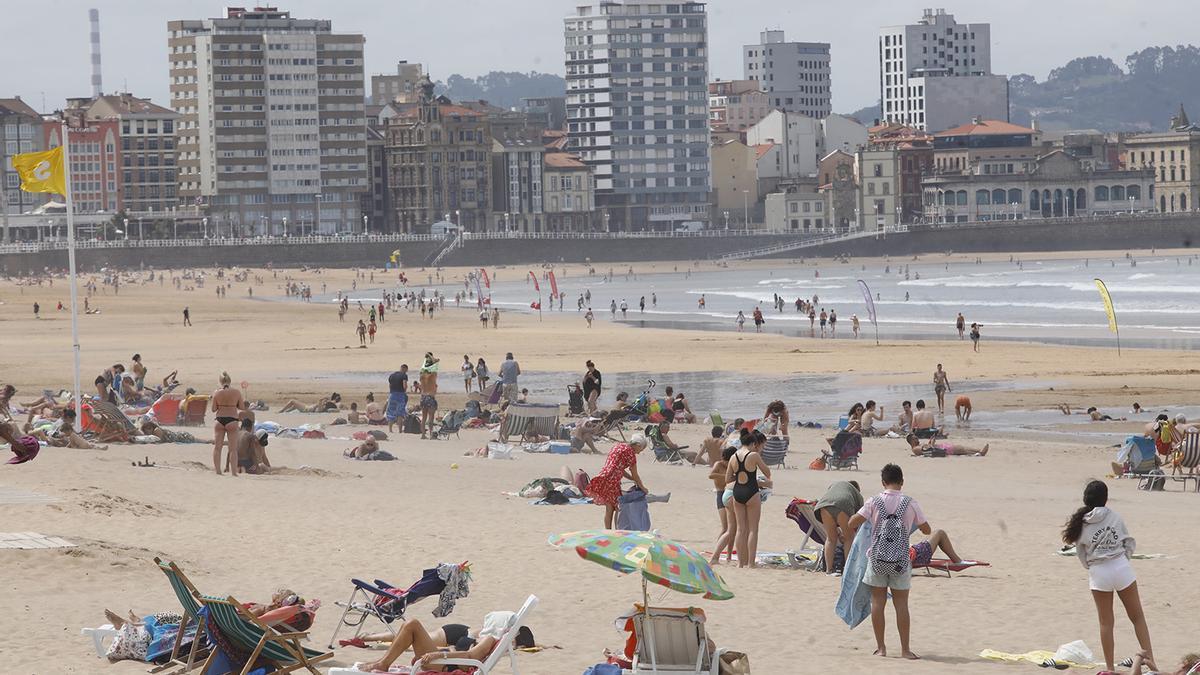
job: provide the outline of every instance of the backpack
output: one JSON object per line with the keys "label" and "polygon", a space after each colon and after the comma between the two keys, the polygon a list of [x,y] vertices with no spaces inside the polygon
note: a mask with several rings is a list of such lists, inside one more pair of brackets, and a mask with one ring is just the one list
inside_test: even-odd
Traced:
{"label": "backpack", "polygon": [[421,421],[419,417],[415,415],[407,415],[404,417],[403,428],[403,433],[416,434],[421,433]]}
{"label": "backpack", "polygon": [[875,496],[876,520],[872,534],[872,544],[869,559],[872,571],[876,574],[883,576],[901,574],[909,567],[909,533],[904,526],[904,516],[911,500],[910,496],[903,497],[899,507],[894,513],[887,513],[883,498]]}

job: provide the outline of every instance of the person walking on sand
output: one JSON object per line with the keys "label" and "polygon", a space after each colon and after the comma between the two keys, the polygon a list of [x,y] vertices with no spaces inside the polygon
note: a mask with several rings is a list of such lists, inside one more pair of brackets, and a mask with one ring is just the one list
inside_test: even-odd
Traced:
{"label": "person walking on sand", "polygon": [[469,395],[473,390],[473,382],[476,376],[475,368],[468,355],[464,355],[464,360],[460,368],[464,379],[465,393]]}
{"label": "person walking on sand", "polygon": [[826,328],[828,321],[828,314],[823,307],[819,315],[819,320],[821,331],[821,336],[822,338],[826,337]]}
{"label": "person walking on sand", "polygon": [[948,374],[943,370],[943,366],[939,362],[933,375],[933,381],[939,414],[944,414],[945,402],[945,393],[951,390],[948,380]]}
{"label": "person walking on sand", "polygon": [[881,471],[882,493],[865,502],[856,514],[849,519],[848,526],[852,535],[866,522],[872,522],[871,542],[866,552],[867,563],[862,582],[871,588],[871,612],[872,626],[877,646],[874,655],[886,657],[885,633],[886,623],[885,614],[889,591],[894,604],[897,624],[903,658],[914,660],[921,658],[910,649],[910,617],[908,603],[912,572],[909,550],[909,534],[916,529],[929,536],[933,532],[918,503],[902,492],[904,481],[902,469],[894,464],[886,464]]}
{"label": "person walking on sand", "polygon": [[185,306],[182,312],[183,318],[183,326],[192,326],[192,323],[190,319],[190,312],[189,308]]}
{"label": "person walking on sand", "polygon": [[[757,567],[756,557],[759,525],[763,500],[762,489],[771,487],[770,469],[763,462],[759,453],[767,441],[763,432],[743,430],[740,436],[741,447],[732,455],[726,468],[726,484],[732,484],[732,506],[736,520],[737,532],[735,539],[739,567]],[[758,479],[759,470],[766,478]]]}
{"label": "person walking on sand", "polygon": [[763,324],[764,324],[765,320],[761,311],[760,307],[756,306],[752,314],[755,327],[756,333],[761,333]]}
{"label": "person walking on sand", "polygon": [[632,480],[644,493],[650,493],[639,475],[637,468],[637,455],[644,451],[648,444],[646,437],[641,432],[632,435],[628,443],[617,443],[610,451],[602,469],[589,483],[585,490],[585,495],[591,497],[594,503],[605,507],[604,528],[611,529],[619,506],[622,479]]}
{"label": "person walking on sand", "polygon": [[369,324],[368,328],[369,342],[373,345],[377,329],[377,325],[376,320],[372,319]]}
{"label": "person walking on sand", "polygon": [[860,326],[860,322],[856,314],[852,314],[851,321],[852,332],[855,339],[859,337]]}
{"label": "person walking on sand", "polygon": [[837,320],[836,309],[830,311],[829,322],[831,334],[831,337],[836,337],[836,324]]}
{"label": "person walking on sand", "polygon": [[591,328],[594,320],[594,315],[591,308],[589,306],[584,316],[588,328]]}
{"label": "person walking on sand", "polygon": [[360,341],[360,346],[366,346],[366,340],[367,328],[365,322],[360,318],[356,327],[356,331]]}
{"label": "person walking on sand", "polygon": [[222,444],[228,444],[227,459],[226,463],[231,476],[237,476],[239,466],[238,462],[237,447],[239,419],[242,412],[248,408],[240,390],[231,388],[232,379],[227,372],[222,372],[219,379],[220,389],[216,390],[211,397],[211,410],[215,413],[213,461],[214,469],[218,475],[222,475],[221,458]]}
{"label": "person walking on sand", "polygon": [[1114,593],[1120,598],[1143,652],[1152,658],[1152,648],[1149,629],[1143,611],[1135,575],[1130,562],[1136,546],[1135,540],[1129,533],[1120,515],[1107,508],[1108,488],[1103,481],[1094,480],[1086,484],[1083,495],[1083,506],[1075,511],[1065,525],[1061,536],[1065,545],[1075,545],[1078,558],[1088,572],[1089,584],[1099,617],[1101,643],[1107,670],[1115,670],[1114,647],[1114,624],[1113,597]]}
{"label": "person walking on sand", "polygon": [[698,309],[704,310],[706,306],[706,298],[703,293],[698,301]]}
{"label": "person walking on sand", "polygon": [[585,398],[588,413],[592,414],[596,413],[598,408],[597,402],[602,390],[602,374],[595,366],[593,361],[589,359],[585,362],[586,370],[582,380],[582,392]]}
{"label": "person walking on sand", "polygon": [[488,326],[488,312],[486,308],[485,308],[480,311],[479,316],[482,327],[485,331]]}
{"label": "person walking on sand", "polygon": [[655,308],[657,307],[657,297],[655,292],[652,292],[651,299],[652,307]]}
{"label": "person walking on sand", "polygon": [[492,329],[498,329],[498,323],[500,319],[500,311],[498,307],[493,307],[492,314]]}
{"label": "person walking on sand", "polygon": [[737,332],[743,332],[746,318],[743,311],[739,310],[737,316],[735,320],[737,327]]}
{"label": "person walking on sand", "polygon": [[644,295],[640,297],[639,304],[639,312],[644,313],[646,302],[645,296]]}
{"label": "person walking on sand", "polygon": [[965,319],[962,313],[958,312],[956,320],[956,329],[960,340],[964,340],[965,326]]}
{"label": "person walking on sand", "polygon": [[979,352],[980,326],[978,323],[971,323],[970,338],[973,343],[973,352]]}
{"label": "person walking on sand", "polygon": [[620,308],[621,314],[623,319],[626,318],[628,308],[628,304],[623,298],[620,304]]}
{"label": "person walking on sand", "polygon": [[610,311],[613,319],[615,320],[617,309],[617,304],[614,298],[610,303]]}
{"label": "person walking on sand", "polygon": [[490,374],[489,369],[484,358],[480,357],[477,361],[475,369],[476,377],[480,394],[485,393],[487,383],[490,379]]}

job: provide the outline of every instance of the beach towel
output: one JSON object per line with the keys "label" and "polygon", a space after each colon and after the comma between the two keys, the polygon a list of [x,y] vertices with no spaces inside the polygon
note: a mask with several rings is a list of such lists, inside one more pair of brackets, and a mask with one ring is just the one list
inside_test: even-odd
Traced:
{"label": "beach towel", "polygon": [[982,658],[998,661],[1017,662],[1029,662],[1040,666],[1049,660],[1075,668],[1095,669],[1103,666],[1103,664],[1091,663],[1079,663],[1055,658],[1055,652],[1040,650],[1035,650],[1021,654],[1001,652],[989,649],[983,649],[978,656]]}
{"label": "beach towel", "polygon": [[835,612],[852,630],[870,615],[871,605],[871,589],[862,580],[868,564],[866,550],[872,538],[872,526],[870,522],[864,522],[857,533],[846,561],[841,582],[841,589],[835,607]]}

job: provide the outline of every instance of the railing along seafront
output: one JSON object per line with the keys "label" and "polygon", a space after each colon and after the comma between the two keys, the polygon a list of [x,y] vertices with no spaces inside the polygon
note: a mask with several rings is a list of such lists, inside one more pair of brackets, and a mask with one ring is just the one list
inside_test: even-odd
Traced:
{"label": "railing along seafront", "polygon": [[[122,239],[105,241],[89,240],[76,241],[76,250],[93,249],[166,248],[181,247],[236,247],[247,246],[367,243],[393,243],[435,241],[441,241],[446,238],[440,235],[420,234],[373,234],[366,235],[326,236],[318,235],[282,237],[278,236],[267,236],[240,238],[195,238],[130,240]],[[14,243],[0,245],[0,253],[32,253],[44,251],[65,250],[69,247],[64,239],[35,242]]]}

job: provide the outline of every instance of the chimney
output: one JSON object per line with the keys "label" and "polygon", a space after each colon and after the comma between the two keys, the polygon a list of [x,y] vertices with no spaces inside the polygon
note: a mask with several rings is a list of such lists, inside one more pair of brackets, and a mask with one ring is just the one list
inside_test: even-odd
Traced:
{"label": "chimney", "polygon": [[1035,117],[1031,122],[1031,127],[1034,132],[1040,132],[1040,123]]}
{"label": "chimney", "polygon": [[92,94],[93,98],[99,97],[102,92],[101,65],[100,39],[99,24],[99,14],[98,9],[89,9],[91,53],[92,75],[91,74]]}
{"label": "chimney", "polygon": [[981,120],[979,116],[973,116],[972,119],[972,124],[975,125],[979,125],[981,124]]}

